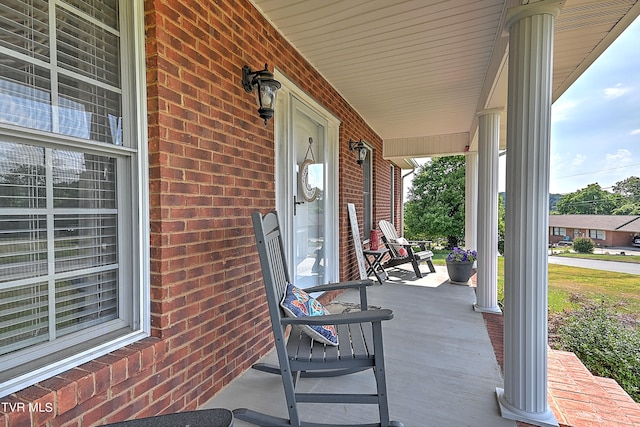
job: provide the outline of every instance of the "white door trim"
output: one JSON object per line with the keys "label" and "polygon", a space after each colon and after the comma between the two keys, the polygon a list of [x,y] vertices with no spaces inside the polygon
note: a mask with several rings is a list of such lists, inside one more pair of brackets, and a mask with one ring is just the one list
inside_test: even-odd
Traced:
{"label": "white door trim", "polygon": [[[329,282],[339,282],[338,244],[339,240],[339,216],[338,201],[339,181],[338,172],[339,134],[340,120],[278,70],[274,69],[274,77],[283,85],[277,95],[274,119],[275,177],[276,203],[276,208],[278,212],[284,239],[288,260],[293,260],[293,202],[292,198],[293,190],[292,184],[296,178],[292,167],[294,163],[292,146],[293,124],[293,99],[303,104],[322,118],[326,130],[325,155],[327,166],[325,187],[327,190],[325,196],[326,227],[325,258],[327,263],[325,271],[325,279]],[[289,269],[293,267],[290,262]],[[294,277],[291,270],[290,275]]]}

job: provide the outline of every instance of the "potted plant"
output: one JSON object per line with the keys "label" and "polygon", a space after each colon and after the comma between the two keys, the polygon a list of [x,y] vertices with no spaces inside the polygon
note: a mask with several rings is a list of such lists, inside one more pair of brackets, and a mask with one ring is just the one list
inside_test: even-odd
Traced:
{"label": "potted plant", "polygon": [[473,265],[477,258],[477,252],[474,250],[465,249],[454,247],[452,251],[448,255],[446,259],[447,270],[451,283],[456,284],[466,285],[473,273]]}

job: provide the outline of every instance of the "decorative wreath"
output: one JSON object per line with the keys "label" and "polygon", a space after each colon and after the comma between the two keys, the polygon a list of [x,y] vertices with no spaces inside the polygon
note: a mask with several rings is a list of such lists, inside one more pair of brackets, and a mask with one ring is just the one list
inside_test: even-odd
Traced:
{"label": "decorative wreath", "polygon": [[309,183],[309,166],[314,164],[315,162],[311,147],[313,140],[310,136],[309,141],[309,146],[306,154],[305,159],[300,166],[298,175],[299,179],[299,187],[301,188],[304,199],[308,202],[312,202],[318,197],[320,190],[316,187],[312,187]]}

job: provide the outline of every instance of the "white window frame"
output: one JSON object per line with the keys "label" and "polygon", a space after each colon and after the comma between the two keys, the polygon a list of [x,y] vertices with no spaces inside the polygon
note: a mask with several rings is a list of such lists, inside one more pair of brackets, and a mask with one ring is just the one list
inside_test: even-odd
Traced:
{"label": "white window frame", "polygon": [[591,239],[598,240],[606,240],[606,232],[605,230],[595,229],[589,229],[589,236]]}
{"label": "white window frame", "polygon": [[390,222],[395,224],[395,203],[396,199],[395,194],[395,183],[396,169],[394,164],[391,164],[390,167]]}
{"label": "white window frame", "polygon": [[[373,214],[374,195],[373,194],[374,165],[373,158],[373,151],[372,147],[365,143],[364,145],[367,151],[367,153],[362,166],[363,178],[363,226],[364,240],[368,240],[370,238],[371,230],[375,228]],[[368,173],[368,181],[367,178],[367,171]]]}
{"label": "white window frame", "polygon": [[564,227],[552,227],[552,235],[561,236],[566,236],[566,228]]}
{"label": "white window frame", "polygon": [[[119,303],[122,324],[127,324],[127,328],[102,335],[92,327],[59,341],[67,340],[67,347],[48,355],[40,346],[31,352],[29,348],[16,352],[23,356],[30,355],[26,370],[22,369],[18,375],[10,374],[11,366],[17,366],[12,352],[0,359],[0,372],[10,373],[0,378],[0,397],[10,394],[139,340],[150,335],[150,321],[149,216],[146,90],[146,68],[144,26],[144,5],[142,0],[120,0],[121,59],[123,72],[122,85],[122,113],[126,138],[132,143],[125,147],[101,143],[5,124],[0,125],[0,139],[11,142],[38,145],[46,148],[68,149],[117,158],[118,172],[118,225],[119,245],[127,245],[126,257],[120,255],[119,282]],[[68,347],[72,343],[89,339],[89,344]],[[49,0],[58,7],[69,7],[55,0]],[[59,340],[55,340],[49,351],[55,351]]]}

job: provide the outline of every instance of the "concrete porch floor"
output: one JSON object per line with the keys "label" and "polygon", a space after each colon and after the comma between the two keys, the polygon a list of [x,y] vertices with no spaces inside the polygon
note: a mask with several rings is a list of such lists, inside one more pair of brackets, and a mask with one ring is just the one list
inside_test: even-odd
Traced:
{"label": "concrete porch floor", "polygon": [[[496,398],[495,389],[504,385],[482,314],[474,312],[475,293],[473,288],[449,284],[445,267],[436,266],[436,272],[417,280],[411,270],[390,269],[391,278],[382,285],[376,284],[369,289],[369,305],[393,309],[394,319],[383,324],[388,390],[391,418],[404,423],[405,427],[458,426],[488,427],[515,426],[514,422],[501,418]],[[230,409],[244,407],[282,417],[288,417],[280,377],[249,369],[201,408],[223,407]],[[338,424],[378,421],[376,405],[330,405],[300,404],[302,420]],[[373,390],[375,386],[373,374],[369,371],[331,379],[302,379],[299,388],[303,390],[347,392],[354,391]],[[341,309],[341,304],[346,305],[359,302],[357,292],[345,292],[328,308]],[[273,351],[262,361],[276,361]],[[242,427],[251,425],[237,420],[234,427]]]}

